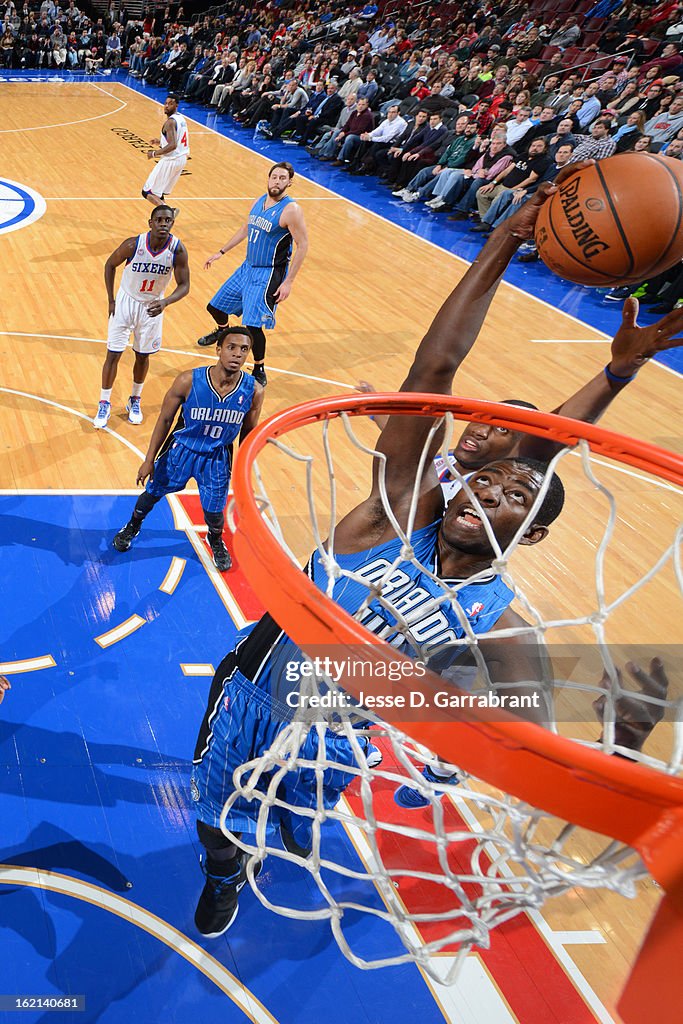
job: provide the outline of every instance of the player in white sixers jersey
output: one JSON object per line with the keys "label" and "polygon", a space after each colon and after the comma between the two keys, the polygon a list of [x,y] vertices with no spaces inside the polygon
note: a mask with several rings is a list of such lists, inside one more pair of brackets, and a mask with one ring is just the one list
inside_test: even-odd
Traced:
{"label": "player in white sixers jersey", "polygon": [[156,138],[151,140],[152,147],[147,154],[148,160],[158,158],[159,162],[150,174],[144,184],[142,190],[143,197],[156,206],[164,202],[165,196],[170,195],[184,168],[190,153],[188,125],[185,117],[177,111],[178,101],[174,96],[168,96],[164,104],[164,112],[167,118],[161,130],[163,140]]}
{"label": "player in white sixers jersey", "polygon": [[114,537],[113,546],[120,551],[128,550],[134,537],[139,533],[144,518],[164,495],[183,490],[191,477],[196,480],[215,564],[221,572],[231,568],[230,556],[223,541],[224,513],[230,479],[233,442],[239,437],[241,441],[258,422],[263,402],[263,388],[242,369],[252,341],[244,327],[224,328],[217,343],[217,364],[180,373],[166,395],[150,441],[148,452],[137,474],[137,482],[140,486],[147,481],[146,490],[137,501],[130,520]]}
{"label": "player in white sixers jersey", "polygon": [[[308,247],[307,232],[301,208],[285,194],[295,176],[291,164],[284,162],[273,165],[269,172],[267,190],[253,205],[248,220],[219,251],[208,258],[204,265],[206,269],[237,245],[247,239],[246,260],[225,282],[209,302],[207,309],[219,327],[197,340],[200,347],[214,344],[220,327],[227,324],[231,315],[241,316],[243,323],[250,328],[253,341],[253,374],[264,387],[267,381],[264,365],[266,346],[264,328],[274,329],[276,305],[288,297],[294,280],[304,261]],[[292,258],[292,242],[296,248]]]}
{"label": "player in white sixers jersey", "polygon": [[[171,233],[175,214],[171,207],[163,204],[156,207],[149,220],[149,232],[126,239],[107,259],[104,273],[109,309],[107,352],[102,370],[102,384],[99,405],[93,424],[98,429],[105,427],[111,415],[111,396],[120,359],[132,333],[135,357],[132,386],[127,406],[129,423],[138,424],[142,423],[141,396],[149,365],[149,356],[161,348],[164,308],[188,295],[190,284],[188,256],[183,243]],[[115,268],[125,264],[118,292],[114,296]],[[173,275],[177,288],[166,298],[164,294]]]}
{"label": "player in white sixers jersey", "polygon": [[[462,616],[480,637],[478,646],[492,685],[528,694],[530,681],[544,678],[537,655],[523,631],[527,624],[510,606],[512,593],[491,567],[496,556],[482,521],[485,517],[503,551],[522,528],[520,548],[542,542],[564,502],[561,481],[553,475],[542,503],[529,520],[555,446],[531,437],[513,458],[498,458],[470,474],[469,485],[479,504],[461,491],[445,506],[434,463],[428,459],[420,481],[416,509],[413,499],[417,475],[432,426],[431,417],[390,416],[376,445],[384,457],[383,478],[388,502],[403,531],[413,517],[410,542],[418,558],[402,561],[402,546],[383,504],[377,458],[369,497],[347,514],[335,528],[334,553],[342,572],[334,581],[333,597],[344,609],[363,619],[367,629],[409,654],[422,653],[441,672],[449,671],[443,645],[463,636]],[[239,892],[245,881],[244,859],[235,844],[217,826],[226,799],[234,794],[234,769],[263,755],[292,714],[289,663],[302,657],[297,647],[268,614],[239,633],[237,643],[218,668],[196,744],[191,792],[196,807],[198,835],[206,850],[206,882],[196,910],[195,923],[204,936],[222,935],[236,918]],[[451,394],[455,374],[472,347],[504,271],[523,240],[533,236],[538,211],[555,186],[543,185],[532,199],[492,233],[480,255],[445,302],[417,350],[402,392]],[[611,363],[573,397],[585,420],[595,419],[652,354],[679,343],[675,336],[683,326],[683,312],[645,329],[636,328],[637,301],[625,305],[623,325],[613,344]],[[320,773],[303,768],[280,779],[278,796],[288,807],[270,809],[270,825],[279,829],[285,848],[302,857],[309,851],[312,818],[295,811],[334,805],[352,777],[339,768]],[[232,804],[227,826],[234,833],[254,831],[260,803],[240,800]],[[354,763],[354,753],[345,737],[329,729],[325,735],[326,759],[342,765]],[[328,575],[316,551],[306,569],[319,588],[327,590]],[[445,599],[433,576],[449,581],[465,581],[456,598]],[[303,760],[316,761],[318,736],[312,728],[301,752]],[[348,573],[381,587],[381,600]],[[428,445],[432,460],[444,438],[437,432]],[[425,767],[424,775],[442,783],[450,778],[433,773],[434,765]],[[496,631],[516,631],[513,636],[485,636],[495,625]],[[272,778],[264,774],[256,785],[268,787]],[[398,630],[400,617],[408,626]]]}

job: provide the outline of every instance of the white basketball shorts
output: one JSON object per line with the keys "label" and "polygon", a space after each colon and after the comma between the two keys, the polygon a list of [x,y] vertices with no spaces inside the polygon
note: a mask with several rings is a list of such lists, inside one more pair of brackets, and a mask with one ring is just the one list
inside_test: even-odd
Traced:
{"label": "white basketball shorts", "polygon": [[188,158],[184,155],[177,157],[165,157],[161,158],[148,177],[143,186],[143,192],[150,192],[161,198],[171,193],[183,170]]}
{"label": "white basketball shorts", "polygon": [[151,318],[148,312],[148,303],[139,302],[120,289],[116,297],[114,315],[109,317],[107,347],[110,351],[121,352],[127,347],[131,333],[133,337],[133,350],[147,355],[160,350],[162,338],[163,313]]}

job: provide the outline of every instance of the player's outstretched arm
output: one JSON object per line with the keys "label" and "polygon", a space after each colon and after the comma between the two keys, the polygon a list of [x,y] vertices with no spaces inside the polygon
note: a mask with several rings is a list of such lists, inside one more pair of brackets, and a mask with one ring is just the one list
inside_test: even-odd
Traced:
{"label": "player's outstretched arm", "polygon": [[[637,320],[639,306],[636,298],[627,299],[623,309],[621,325],[612,343],[610,360],[607,366],[570,398],[552,412],[588,423],[597,422],[617,395],[631,382],[639,371],[654,355],[672,348],[683,346],[683,338],[677,336],[683,331],[683,309],[676,309],[655,323],[644,327],[638,327]],[[520,442],[520,453],[540,459],[549,460],[561,446],[528,435]]]}
{"label": "player's outstretched arm", "polygon": [[192,384],[192,371],[188,370],[177,376],[164,398],[160,412],[153,430],[146,456],[137,473],[136,482],[139,486],[143,486],[148,478],[152,480],[154,473],[154,462],[172,427],[178,411],[189,395]]}
{"label": "player's outstretched arm", "polygon": [[290,294],[293,282],[303,263],[308,250],[308,237],[303,212],[297,204],[293,203],[287,206],[281,221],[282,226],[288,228],[292,237],[295,247],[294,254],[286,277],[275,292],[275,300],[282,303]]}
{"label": "player's outstretched arm", "polygon": [[237,245],[246,240],[248,233],[248,224],[244,223],[238,230],[222,248],[216,253],[207,258],[204,264],[205,271],[210,268],[212,264]]}
{"label": "player's outstretched arm", "polygon": [[[471,266],[440,309],[417,350],[407,377],[400,391],[451,394],[453,382],[457,371],[474,345],[506,267],[522,242],[532,237],[539,210],[550,194],[555,191],[555,186],[545,183],[532,198],[514,215],[497,228],[490,236],[479,257]],[[427,434],[432,425],[431,418],[391,416],[376,447],[387,456],[387,482],[390,492],[398,493],[413,485],[415,473]],[[437,450],[439,442],[435,437],[431,456]]]}
{"label": "player's outstretched arm", "polygon": [[153,301],[148,307],[147,313],[152,317],[160,315],[167,306],[178,301],[186,296],[190,289],[190,277],[188,253],[183,243],[179,242],[176,251],[174,269],[174,275],[176,283],[176,287],[170,295]]}
{"label": "player's outstretched arm", "polygon": [[115,294],[114,289],[116,268],[131,259],[134,254],[137,241],[137,237],[131,237],[127,239],[110,255],[105,264],[104,271],[104,278],[108,301],[108,315],[113,317],[115,310]]}

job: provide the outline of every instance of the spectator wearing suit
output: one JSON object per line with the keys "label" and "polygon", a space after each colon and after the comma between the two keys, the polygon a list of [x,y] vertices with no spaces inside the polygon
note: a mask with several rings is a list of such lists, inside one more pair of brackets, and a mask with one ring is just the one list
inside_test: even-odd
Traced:
{"label": "spectator wearing suit", "polygon": [[575,45],[578,41],[581,35],[581,31],[578,25],[578,18],[574,15],[570,15],[562,26],[550,39],[549,45],[556,46],[563,50]]}
{"label": "spectator wearing suit", "polygon": [[388,183],[393,185],[394,189],[400,189],[406,186],[419,170],[436,163],[436,152],[440,147],[446,135],[446,129],[441,119],[441,114],[437,112],[430,115],[423,137],[417,142],[406,148],[399,157],[393,160],[387,174]]}
{"label": "spectator wearing suit", "polygon": [[365,82],[359,86],[356,94],[357,98],[366,98],[369,106],[371,106],[379,90],[375,72],[372,70],[368,70]]}
{"label": "spectator wearing suit", "polygon": [[432,195],[440,176],[445,172],[451,169],[462,169],[470,153],[474,148],[476,137],[476,126],[466,115],[462,115],[457,121],[455,127],[455,136],[440,155],[437,163],[418,172],[403,190],[394,192],[396,196],[405,202],[428,201]]}
{"label": "spectator wearing suit", "polygon": [[389,184],[388,174],[396,159],[400,159],[402,153],[423,138],[428,125],[428,115],[426,111],[418,110],[413,121],[396,143],[386,151],[379,154],[376,162],[380,181]]}
{"label": "spectator wearing suit", "polygon": [[328,129],[334,125],[344,107],[344,102],[339,94],[337,83],[332,81],[327,83],[325,99],[319,104],[314,113],[304,108],[300,122],[295,126],[295,135],[300,144],[305,146],[320,133]]}

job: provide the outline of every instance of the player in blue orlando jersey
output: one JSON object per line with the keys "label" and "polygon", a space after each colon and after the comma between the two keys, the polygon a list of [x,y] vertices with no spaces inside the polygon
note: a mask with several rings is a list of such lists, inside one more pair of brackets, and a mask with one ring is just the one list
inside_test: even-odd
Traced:
{"label": "player in blue orlando jersey", "polygon": [[[459,493],[446,507],[433,461],[427,459],[419,483],[417,508],[412,507],[417,474],[433,422],[430,417],[391,416],[376,445],[384,457],[384,488],[394,516],[404,531],[413,515],[410,541],[417,558],[401,560],[402,546],[382,500],[377,458],[369,497],[347,514],[335,528],[334,549],[341,573],[335,577],[332,598],[353,615],[360,616],[369,630],[412,656],[420,654],[442,672],[444,646],[464,636],[463,616],[475,634],[523,628],[526,622],[510,607],[513,594],[492,568],[495,554],[482,520],[483,514],[503,551],[522,528],[521,547],[542,542],[563,504],[563,487],[556,475],[550,479],[545,497],[530,524],[527,517],[545,480],[548,464],[522,451],[513,458],[499,459],[477,470],[468,483],[478,502],[479,512],[468,496]],[[245,862],[236,845],[218,828],[225,801],[236,794],[232,780],[236,769],[267,751],[292,715],[287,665],[302,655],[269,614],[239,633],[236,645],[217,669],[196,744],[191,789],[196,811],[198,836],[206,851],[206,882],[195,913],[196,928],[208,938],[224,933],[236,917],[239,892],[245,882]],[[533,199],[493,232],[479,257],[446,300],[420,344],[401,391],[450,395],[455,374],[473,345],[505,269],[523,240],[532,237],[539,208],[556,187],[544,184]],[[302,768],[287,773],[279,783],[278,804],[270,808],[270,821],[291,853],[304,857],[311,848],[312,809],[334,806],[352,777],[340,767],[319,773]],[[478,646],[492,685],[523,691],[543,676],[526,639],[516,631],[511,637],[482,637]],[[640,333],[633,322],[625,327],[632,341],[610,371],[618,388],[649,358],[656,340],[649,327]],[[232,803],[226,824],[233,835],[254,831],[258,806],[240,796]],[[347,737],[328,729],[325,736],[326,758],[341,766],[356,762]],[[328,587],[328,577],[317,550],[308,563],[307,572],[322,590]],[[298,756],[305,762],[317,760],[318,730],[311,729]],[[582,390],[586,408],[604,401],[602,382],[595,380]],[[446,600],[434,577],[459,584],[458,599]],[[370,767],[380,754],[366,736],[358,736]],[[345,569],[381,588],[378,595],[350,577]],[[437,432],[428,445],[432,458],[443,440]],[[549,456],[532,438],[533,452]],[[256,785],[269,786],[267,772]]]}
{"label": "player in blue orlando jersey", "polygon": [[164,495],[182,490],[192,477],[197,481],[204,517],[208,527],[208,538],[216,566],[221,572],[231,568],[230,556],[223,541],[224,513],[230,478],[233,442],[239,437],[241,441],[258,422],[265,392],[256,380],[242,370],[252,341],[244,327],[223,328],[217,340],[217,363],[211,366],[185,371],[177,377],[165,397],[150,442],[146,458],[138,470],[137,483],[142,486],[147,480],[146,489],[137,501],[130,520],[114,537],[113,546],[119,551],[127,551],[140,530],[144,518]]}
{"label": "player in blue orlando jersey", "polygon": [[[293,282],[303,263],[308,249],[308,238],[302,210],[286,193],[295,174],[291,164],[285,162],[274,165],[269,171],[267,192],[254,203],[247,221],[218,252],[209,257],[203,267],[207,269],[230,250],[247,239],[246,259],[210,300],[207,309],[219,327],[198,340],[200,347],[214,344],[220,327],[227,324],[230,315],[241,316],[243,324],[249,328],[252,336],[253,374],[264,387],[267,381],[264,365],[266,345],[264,329],[274,329],[277,303],[282,302],[289,296]],[[292,242],[296,248],[292,257]]]}

